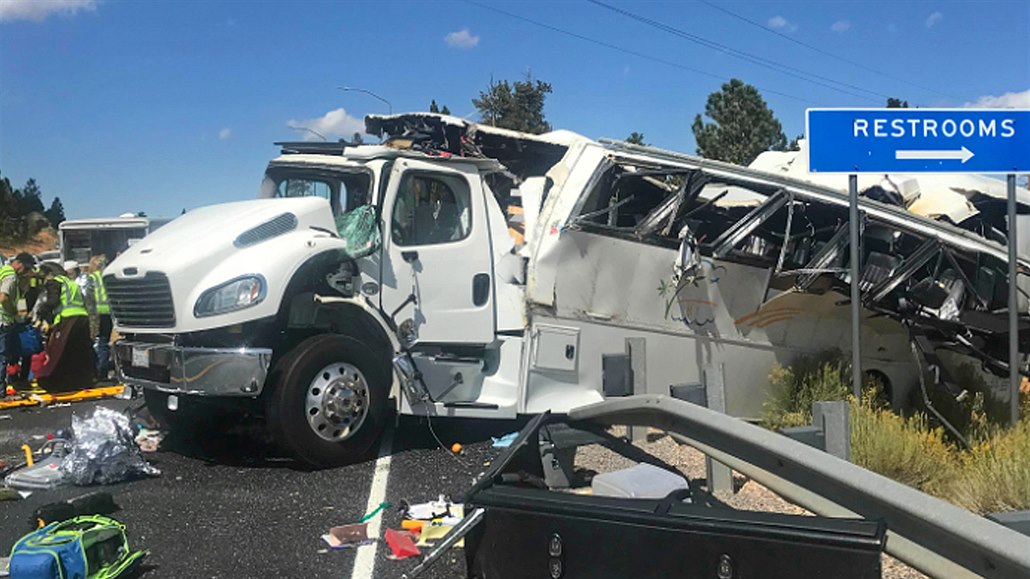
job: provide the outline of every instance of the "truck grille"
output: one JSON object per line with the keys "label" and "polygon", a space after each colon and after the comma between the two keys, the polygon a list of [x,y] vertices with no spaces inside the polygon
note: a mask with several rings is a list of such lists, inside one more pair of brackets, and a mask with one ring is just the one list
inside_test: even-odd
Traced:
{"label": "truck grille", "polygon": [[149,272],[143,278],[119,279],[113,276],[105,276],[104,281],[112,314],[119,325],[126,327],[155,328],[169,328],[175,326],[175,315],[171,291],[167,277],[163,273]]}

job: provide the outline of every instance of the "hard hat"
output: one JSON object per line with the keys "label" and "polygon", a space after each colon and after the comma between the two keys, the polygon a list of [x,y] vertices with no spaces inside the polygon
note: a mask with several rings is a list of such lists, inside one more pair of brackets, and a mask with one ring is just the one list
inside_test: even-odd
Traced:
{"label": "hard hat", "polygon": [[77,261],[73,260],[69,260],[64,262],[63,267],[66,270],[76,269],[79,268],[79,264]]}

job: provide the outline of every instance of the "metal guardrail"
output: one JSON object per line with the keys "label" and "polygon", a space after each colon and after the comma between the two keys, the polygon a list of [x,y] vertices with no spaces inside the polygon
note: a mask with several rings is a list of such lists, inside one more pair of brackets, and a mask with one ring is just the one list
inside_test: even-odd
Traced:
{"label": "metal guardrail", "polygon": [[704,453],[764,485],[793,502],[823,516],[856,517],[885,520],[888,530],[886,552],[932,577],[984,577],[999,578],[1030,577],[1030,538],[958,507],[781,435],[706,408],[660,395],[643,395],[611,400],[574,409],[569,412],[570,419],[613,425],[650,426],[677,434]]}

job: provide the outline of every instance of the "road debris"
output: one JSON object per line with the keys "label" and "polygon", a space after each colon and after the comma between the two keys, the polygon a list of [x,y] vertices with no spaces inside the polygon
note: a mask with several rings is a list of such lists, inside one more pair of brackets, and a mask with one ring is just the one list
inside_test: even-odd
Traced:
{"label": "road debris", "polygon": [[61,469],[74,484],[82,486],[93,484],[108,484],[143,475],[148,476],[160,475],[160,471],[143,459],[139,448],[133,438],[128,419],[125,415],[104,407],[97,407],[89,418],[72,417],[73,442],[70,451],[62,463]]}
{"label": "road debris", "polygon": [[95,491],[64,501],[49,503],[38,508],[34,513],[33,527],[42,527],[48,524],[68,520],[79,516],[92,515],[109,515],[118,511],[119,507],[115,502],[111,493],[103,491]]}
{"label": "road debris", "polygon": [[147,453],[152,453],[157,451],[165,435],[162,431],[145,428],[140,428],[135,438],[136,443],[142,452]]}
{"label": "road debris", "polygon": [[330,528],[327,534],[322,535],[322,539],[328,544],[331,549],[340,549],[358,546],[369,543],[373,540],[368,536],[368,527],[367,523],[352,524],[334,527]]}
{"label": "road debris", "polygon": [[449,515],[452,504],[444,495],[439,495],[438,500],[423,503],[413,504],[402,503],[401,507],[406,518],[417,520],[428,521]]}
{"label": "road debris", "polygon": [[384,534],[384,539],[392,552],[386,558],[393,560],[401,560],[421,554],[413,540],[413,534],[406,531],[400,531],[393,529],[387,529]]}
{"label": "road debris", "polygon": [[507,448],[514,442],[518,435],[517,431],[498,437],[491,437],[492,441],[492,448]]}

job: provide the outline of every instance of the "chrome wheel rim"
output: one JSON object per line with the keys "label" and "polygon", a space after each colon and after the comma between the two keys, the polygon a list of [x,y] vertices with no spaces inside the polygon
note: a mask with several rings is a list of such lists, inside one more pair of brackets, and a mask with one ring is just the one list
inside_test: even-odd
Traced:
{"label": "chrome wheel rim", "polygon": [[359,430],[367,415],[369,403],[369,389],[367,381],[360,370],[351,364],[339,362],[326,366],[315,375],[307,389],[305,405],[305,414],[312,431],[322,439],[332,442],[339,442],[347,439]]}

